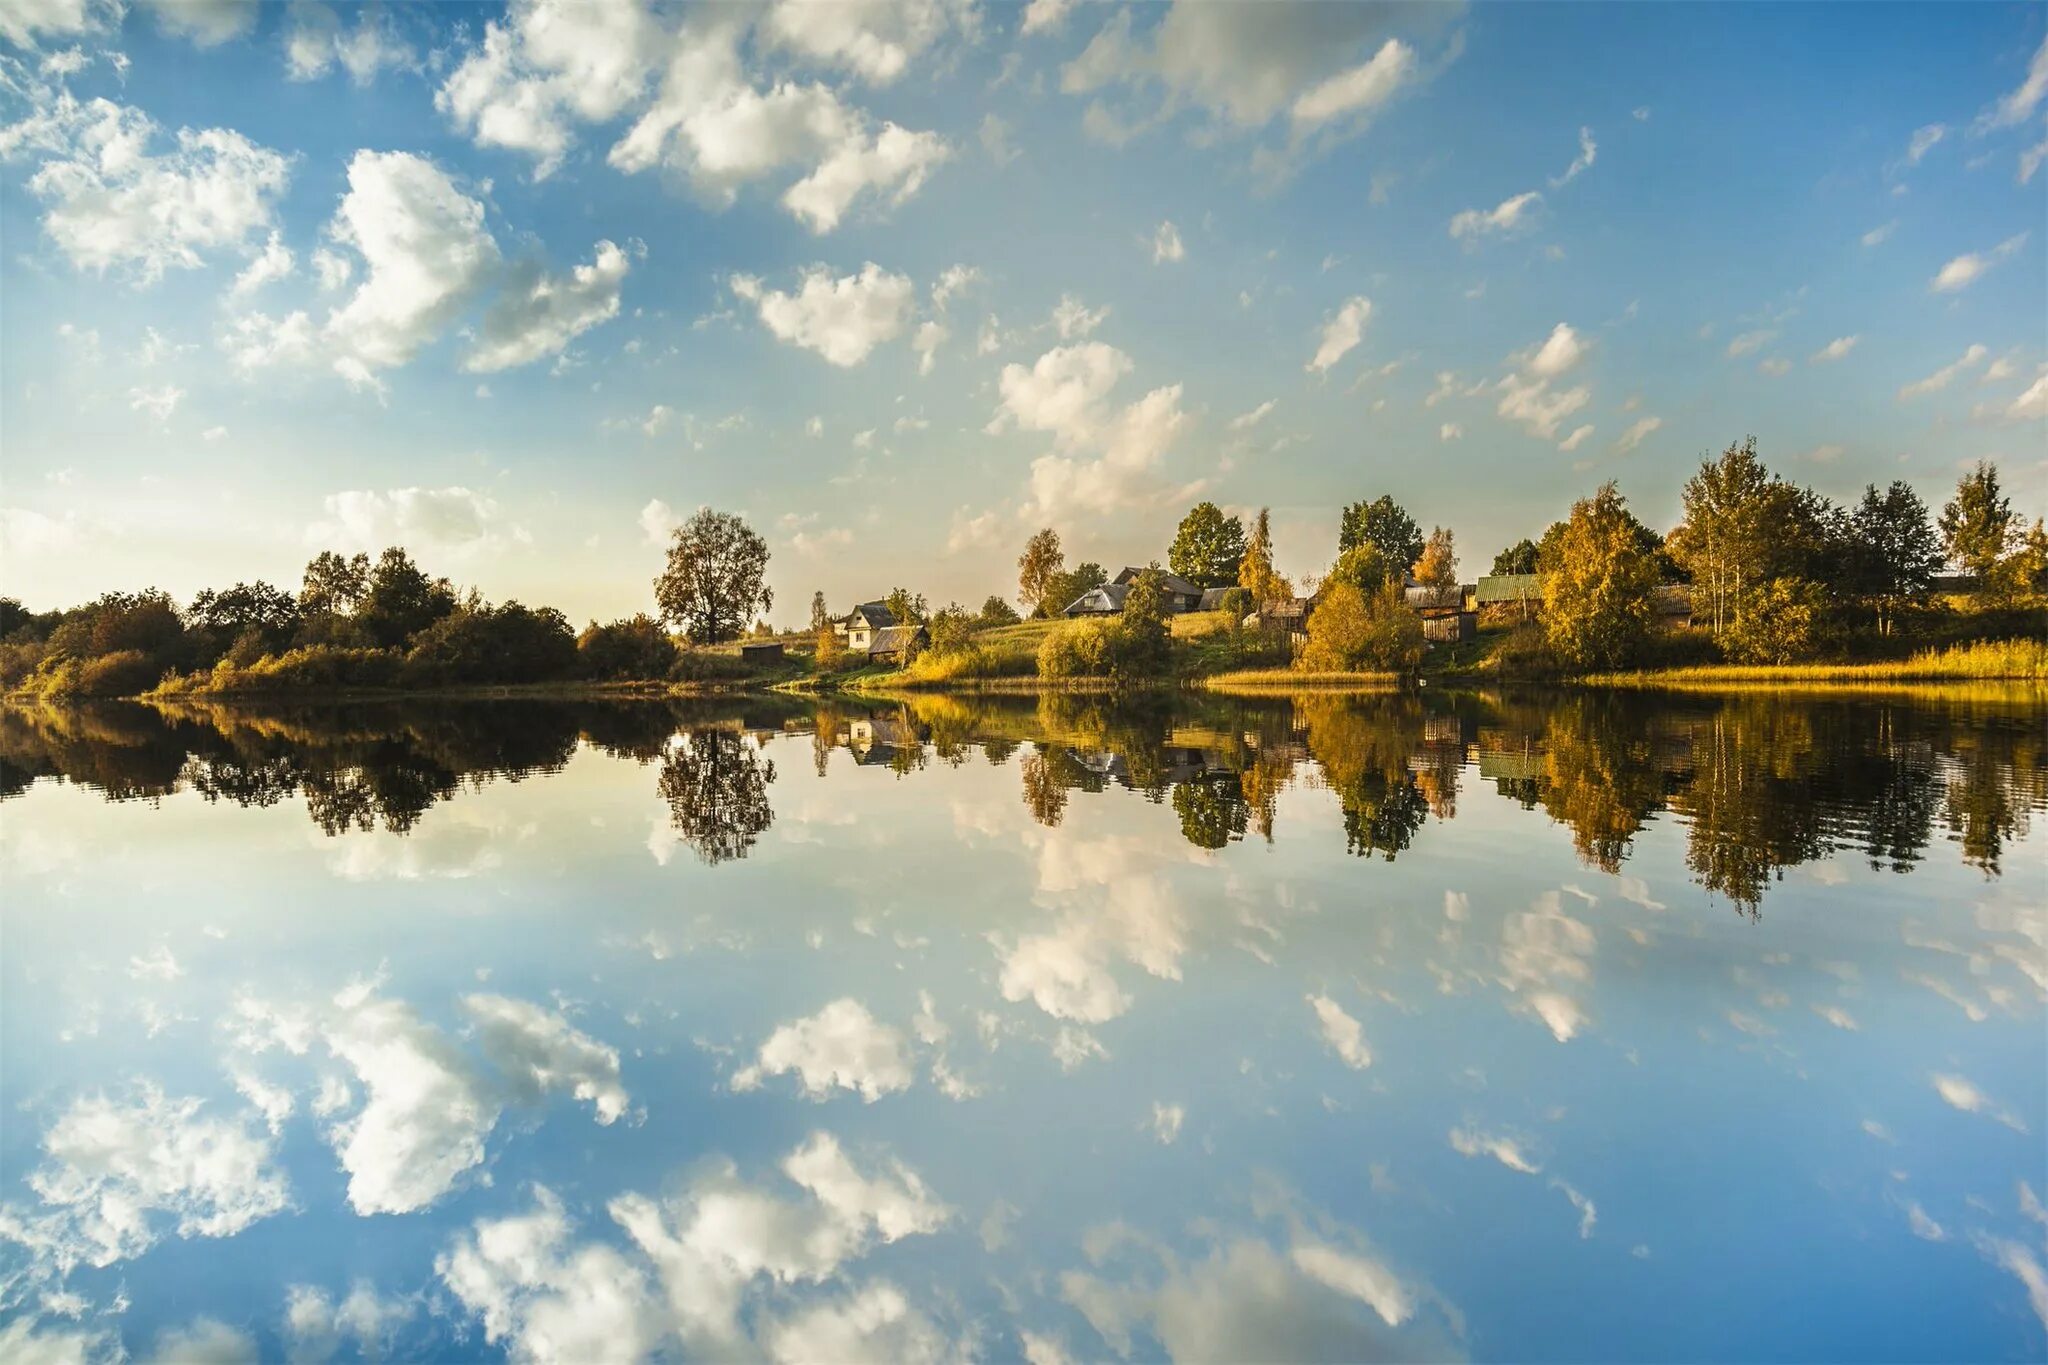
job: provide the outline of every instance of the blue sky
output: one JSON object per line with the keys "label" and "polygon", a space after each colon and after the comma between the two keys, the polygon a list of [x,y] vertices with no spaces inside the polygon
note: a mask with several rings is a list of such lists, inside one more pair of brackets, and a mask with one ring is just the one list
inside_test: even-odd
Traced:
{"label": "blue sky", "polygon": [[1772,465],[1835,496],[1904,476],[1938,507],[1962,465],[1994,457],[2027,516],[2048,510],[2046,272],[2048,56],[2040,7],[1146,7],[913,3],[682,10],[608,6],[349,7],[12,0],[0,7],[0,258],[5,589],[40,607],[154,582],[180,595],[254,575],[290,584],[314,549],[406,543],[435,572],[587,618],[648,609],[661,530],[702,503],[743,512],[770,539],[779,618],[797,619],[815,587],[839,606],[902,583],[939,600],[1014,591],[1014,555],[1035,526],[1057,526],[1075,557],[1116,564],[1162,557],[1175,520],[1198,495],[1240,510],[1271,504],[1284,571],[1324,569],[1342,502],[1384,492],[1457,533],[1467,576],[1610,476],[1653,525],[1675,521],[1678,486],[1701,455],[1753,432]]}

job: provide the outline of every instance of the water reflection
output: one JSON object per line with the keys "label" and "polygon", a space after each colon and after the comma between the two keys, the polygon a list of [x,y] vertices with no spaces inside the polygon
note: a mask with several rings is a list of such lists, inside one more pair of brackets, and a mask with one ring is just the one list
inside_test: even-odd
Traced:
{"label": "water reflection", "polygon": [[652,702],[0,711],[0,1104],[0,1358],[607,1359],[636,1355],[817,1359],[2040,1358],[2048,1346],[2048,1168],[2048,898],[2042,894],[2043,708],[2026,695],[1842,701],[1477,693],[1241,702],[1201,697]]}
{"label": "water reflection", "polygon": [[1473,783],[1564,825],[1587,866],[1617,873],[1646,824],[1669,815],[1686,829],[1686,862],[1698,883],[1753,918],[1784,871],[1854,849],[1874,867],[1909,872],[1940,838],[1989,877],[2002,873],[2005,850],[2048,800],[2048,757],[2038,702],[2033,697],[1833,701],[1746,695],[1715,700],[1581,692],[1524,696],[1477,694],[1251,701],[1160,695],[1121,700],[1055,694],[1036,699],[936,697],[860,705],[752,697],[743,702],[384,704],[264,711],[187,704],[163,709],[120,703],[64,708],[0,708],[0,799],[50,776],[126,801],[192,790],[208,799],[262,807],[299,795],[322,832],[410,831],[429,808],[488,781],[559,772],[580,744],[657,769],[656,786],[678,837],[709,864],[744,857],[772,823],[776,767],[761,746],[770,735],[809,735],[820,776],[835,754],[903,776],[979,758],[1000,767],[1018,753],[1023,802],[1043,826],[1059,827],[1074,795],[1118,786],[1170,805],[1182,838],[1210,850],[1249,837],[1273,839],[1278,794],[1300,784],[1334,796],[1348,853],[1391,862],[1422,838],[1431,820],[1451,821]]}

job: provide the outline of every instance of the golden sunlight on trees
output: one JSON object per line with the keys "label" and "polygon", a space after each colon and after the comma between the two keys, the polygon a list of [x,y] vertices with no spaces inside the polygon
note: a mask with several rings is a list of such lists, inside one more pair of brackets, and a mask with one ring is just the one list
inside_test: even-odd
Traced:
{"label": "golden sunlight on trees", "polygon": [[1654,565],[1635,534],[1635,525],[1614,483],[1608,482],[1591,498],[1575,503],[1558,539],[1555,556],[1547,559],[1543,584],[1544,626],[1549,645],[1562,661],[1576,667],[1602,667],[1625,663],[1648,635],[1652,615],[1651,592],[1656,582]]}

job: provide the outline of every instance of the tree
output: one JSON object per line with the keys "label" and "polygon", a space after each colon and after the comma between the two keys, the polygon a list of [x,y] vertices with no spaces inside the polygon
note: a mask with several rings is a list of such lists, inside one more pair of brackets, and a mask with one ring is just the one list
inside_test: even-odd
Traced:
{"label": "tree", "polygon": [[1324,591],[1326,596],[1330,586],[1339,582],[1347,582],[1368,597],[1378,592],[1382,585],[1395,576],[1376,546],[1369,542],[1363,542],[1342,552],[1325,580]]}
{"label": "tree", "polygon": [[1292,597],[1291,585],[1274,569],[1269,510],[1261,507],[1254,521],[1241,561],[1237,582],[1251,594],[1255,604],[1262,606]]}
{"label": "tree", "polygon": [[1955,496],[1944,507],[1939,524],[1944,550],[1952,563],[1987,587],[1995,582],[2000,562],[2012,548],[2016,524],[2009,499],[2002,494],[1996,465],[1980,460],[1973,470],[1960,479]]}
{"label": "tree", "polygon": [[1182,520],[1169,551],[1169,565],[1173,572],[1202,588],[1224,587],[1236,583],[1246,546],[1244,528],[1240,518],[1225,515],[1214,503],[1205,501],[1196,505]]}
{"label": "tree", "polygon": [[936,653],[944,653],[962,648],[969,644],[977,623],[975,618],[962,604],[952,602],[932,615],[929,624],[932,651]]}
{"label": "tree", "polygon": [[765,541],[737,516],[703,508],[674,532],[663,573],[654,580],[654,595],[663,619],[682,629],[693,641],[715,643],[736,637],[754,611],[772,609],[773,593],[764,581],[770,555]]}
{"label": "tree", "polygon": [[361,552],[348,559],[333,551],[323,551],[307,564],[303,575],[299,601],[300,610],[307,615],[326,614],[347,614],[353,611],[368,590],[369,557]]}
{"label": "tree", "polygon": [[1054,600],[1055,580],[1065,572],[1065,561],[1060,539],[1056,531],[1047,526],[1031,537],[1018,561],[1020,600],[1033,615],[1052,615],[1068,603]]}
{"label": "tree", "polygon": [[1608,482],[1593,497],[1576,502],[1551,557],[1546,560],[1543,585],[1545,613],[1543,624],[1550,646],[1564,663],[1578,667],[1609,666],[1625,662],[1640,646],[1650,630],[1652,589],[1657,581],[1652,561],[1634,533],[1634,523],[1614,483]]}
{"label": "tree", "polygon": [[1810,657],[1824,636],[1827,604],[1820,588],[1808,579],[1782,575],[1747,593],[1741,612],[1724,639],[1728,655],[1738,662],[1758,664],[1786,664]]}
{"label": "tree", "polygon": [[444,615],[417,632],[406,658],[408,671],[422,680],[455,684],[540,682],[561,678],[575,670],[578,662],[577,639],[563,615],[552,607],[530,609],[514,600],[495,607],[481,603],[465,606]]}
{"label": "tree", "polygon": [[202,660],[208,653],[216,657],[230,646],[245,640],[257,654],[283,650],[300,624],[300,607],[294,595],[261,581],[250,584],[239,583],[221,591],[205,590],[196,596],[186,614],[188,628],[203,634]]}
{"label": "tree", "polygon": [[1868,485],[1852,517],[1852,541],[1855,546],[1856,588],[1874,601],[1880,632],[1890,635],[1895,611],[1900,604],[1926,592],[1941,561],[1940,542],[1926,508],[1908,483],[1896,480],[1881,494],[1875,485]]}
{"label": "tree", "polygon": [[810,609],[809,628],[814,633],[822,629],[830,628],[831,618],[823,590],[814,591]]}
{"label": "tree", "polygon": [[1165,663],[1170,645],[1169,612],[1163,577],[1155,561],[1138,574],[1129,585],[1118,624],[1125,637],[1123,656],[1126,665],[1119,673],[1134,675],[1152,670]]}
{"label": "tree", "polygon": [[1490,573],[1495,576],[1524,575],[1537,572],[1538,546],[1526,537],[1500,552],[1494,558]]}
{"label": "tree", "polygon": [[1327,584],[1307,624],[1308,640],[1299,659],[1299,667],[1310,672],[1342,672],[1370,669],[1394,671],[1410,670],[1420,662],[1424,647],[1420,618],[1407,608],[1400,583],[1384,580],[1369,597],[1350,581],[1337,580]]}
{"label": "tree", "polygon": [[1073,570],[1057,573],[1046,584],[1047,595],[1040,604],[1038,614],[1048,616],[1058,615],[1069,605],[1085,593],[1108,582],[1108,576],[1101,565],[1093,562],[1085,562]]}
{"label": "tree", "polygon": [[1417,524],[1390,496],[1383,495],[1370,504],[1359,502],[1346,506],[1342,515],[1339,544],[1340,553],[1362,543],[1372,543],[1387,562],[1405,572],[1420,556],[1424,547],[1424,538]]}
{"label": "tree", "polygon": [[457,605],[454,590],[445,579],[432,579],[419,569],[401,547],[388,547],[369,571],[365,590],[356,609],[356,617],[377,644],[387,648],[403,646],[415,634],[452,613]]}
{"label": "tree", "polygon": [[2022,593],[2048,593],[2048,527],[2041,518],[2037,518],[2019,540],[2019,547],[2001,564],[2001,575],[2008,589]]}
{"label": "tree", "polygon": [[677,654],[673,640],[659,622],[643,613],[605,625],[592,621],[576,641],[579,673],[588,678],[599,680],[665,680]]}
{"label": "tree", "polygon": [[1007,600],[997,595],[990,595],[983,604],[979,612],[978,623],[982,629],[1015,624],[1020,620],[1019,615]]}
{"label": "tree", "polygon": [[1415,579],[1432,593],[1432,600],[1440,600],[1458,588],[1457,561],[1452,533],[1448,528],[1434,527],[1418,557],[1413,562]]}
{"label": "tree", "polygon": [[1728,447],[1719,460],[1705,462],[1683,490],[1684,522],[1670,536],[1666,549],[1695,586],[1695,605],[1704,601],[1713,633],[1718,637],[1734,627],[1755,592],[1783,576],[1838,583],[1847,572],[1848,518],[1825,498],[1771,475],[1757,455],[1754,437]]}
{"label": "tree", "polygon": [[896,587],[884,598],[884,605],[899,625],[913,626],[926,623],[930,614],[923,594],[913,594],[907,588]]}

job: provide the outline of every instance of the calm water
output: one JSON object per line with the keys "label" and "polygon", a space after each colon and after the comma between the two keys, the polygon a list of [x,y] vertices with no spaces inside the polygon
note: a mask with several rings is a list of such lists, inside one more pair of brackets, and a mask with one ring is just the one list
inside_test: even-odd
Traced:
{"label": "calm water", "polygon": [[250,712],[0,711],[0,1356],[68,1345],[89,1355],[595,1359],[638,1354],[789,1359],[2042,1358],[2048,1353],[2047,709],[2028,699],[1940,703],[1470,696],[1258,704],[1040,702],[817,709],[776,699],[682,707],[510,703]]}

